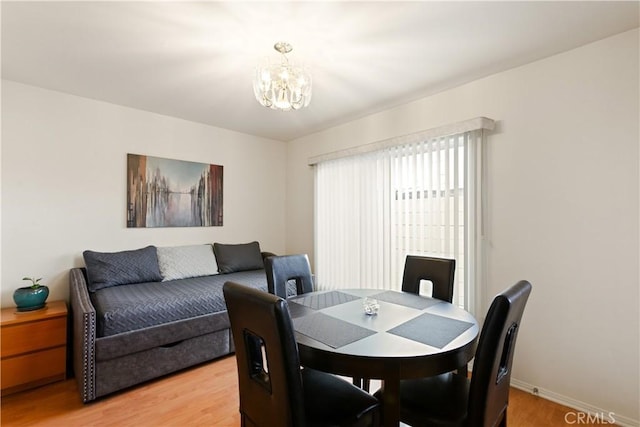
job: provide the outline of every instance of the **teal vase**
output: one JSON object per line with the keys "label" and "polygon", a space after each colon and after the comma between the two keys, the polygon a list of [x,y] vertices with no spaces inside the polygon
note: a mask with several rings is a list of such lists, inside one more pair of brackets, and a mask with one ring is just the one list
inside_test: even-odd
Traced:
{"label": "teal vase", "polygon": [[35,288],[30,286],[18,288],[14,291],[13,298],[19,312],[36,310],[44,307],[49,294],[49,287],[42,285]]}

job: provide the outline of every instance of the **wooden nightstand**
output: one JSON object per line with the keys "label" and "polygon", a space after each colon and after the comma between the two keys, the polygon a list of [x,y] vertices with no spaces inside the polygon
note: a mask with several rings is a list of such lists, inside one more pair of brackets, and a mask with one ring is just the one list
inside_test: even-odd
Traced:
{"label": "wooden nightstand", "polygon": [[66,372],[67,310],[66,301],[50,301],[44,308],[30,312],[17,312],[15,307],[2,309],[0,326],[1,384],[1,394],[5,395],[52,382],[65,379]]}

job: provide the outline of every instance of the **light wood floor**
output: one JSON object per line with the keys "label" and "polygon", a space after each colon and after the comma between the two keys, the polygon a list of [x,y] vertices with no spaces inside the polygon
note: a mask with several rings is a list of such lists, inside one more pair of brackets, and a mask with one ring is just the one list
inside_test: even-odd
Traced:
{"label": "light wood floor", "polygon": [[[3,427],[22,426],[58,426],[63,427],[84,426],[154,426],[206,426],[239,427],[238,396],[235,357],[231,356],[206,364],[106,397],[85,405],[81,403],[75,381],[71,379],[13,395],[3,397],[1,401],[0,422]],[[559,426],[568,425],[565,421],[565,414],[571,409],[512,388],[508,413],[509,426]]]}

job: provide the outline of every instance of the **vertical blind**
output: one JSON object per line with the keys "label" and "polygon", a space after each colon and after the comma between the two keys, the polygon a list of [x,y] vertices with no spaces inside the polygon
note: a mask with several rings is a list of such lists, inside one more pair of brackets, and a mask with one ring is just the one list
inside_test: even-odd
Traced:
{"label": "vertical blind", "polygon": [[478,291],[474,287],[480,275],[479,241],[481,202],[481,155],[482,128],[450,135],[423,138],[353,155],[316,162],[315,197],[315,263],[316,285],[319,289],[356,288],[400,289],[406,254],[456,258],[454,303],[473,311]]}

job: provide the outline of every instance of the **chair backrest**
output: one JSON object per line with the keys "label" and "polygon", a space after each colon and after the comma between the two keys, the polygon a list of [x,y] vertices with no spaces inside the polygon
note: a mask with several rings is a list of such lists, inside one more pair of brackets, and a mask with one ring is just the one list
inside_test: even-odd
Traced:
{"label": "chair backrest", "polygon": [[287,283],[291,280],[295,280],[297,293],[298,294],[313,292],[313,282],[309,260],[306,254],[300,254],[298,255],[290,255],[269,257],[265,259],[265,268],[267,276],[268,288],[269,292],[283,298],[287,299]]}
{"label": "chair backrest", "polygon": [[226,282],[223,287],[236,353],[239,386],[240,408],[243,426],[301,426],[305,425],[303,389],[298,351],[293,328],[286,301],[274,295],[233,282]]}
{"label": "chair backrest", "polygon": [[405,263],[405,267],[402,284],[402,291],[417,294],[420,292],[420,280],[428,280],[432,282],[433,286],[432,296],[443,301],[452,302],[453,297],[455,266],[455,259],[450,259],[407,255]]}
{"label": "chair backrest", "polygon": [[489,309],[483,326],[475,356],[469,393],[467,418],[469,426],[495,426],[505,417],[508,404],[511,371],[516,341],[523,312],[532,288],[531,284],[526,281],[521,281],[495,297]]}

